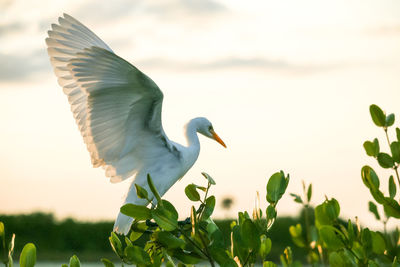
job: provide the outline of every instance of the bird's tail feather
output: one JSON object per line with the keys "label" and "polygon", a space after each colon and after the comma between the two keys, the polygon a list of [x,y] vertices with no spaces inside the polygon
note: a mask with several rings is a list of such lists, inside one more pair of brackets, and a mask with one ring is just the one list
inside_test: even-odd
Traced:
{"label": "bird's tail feather", "polygon": [[[127,235],[130,230],[131,226],[133,222],[133,218],[123,214],[120,212],[117,217],[116,222],[115,220],[113,231],[117,233]],[[126,198],[124,204],[128,204],[129,203],[133,204],[146,206],[149,202],[147,200],[138,198],[134,184],[133,182],[130,187]],[[152,192],[149,190],[147,186],[144,186],[148,192]],[[152,193],[149,193],[149,196],[152,197]]]}
{"label": "bird's tail feather", "polygon": [[120,234],[127,235],[131,227],[133,220],[134,219],[130,217],[125,215],[120,212],[114,224],[114,226],[113,231]]}

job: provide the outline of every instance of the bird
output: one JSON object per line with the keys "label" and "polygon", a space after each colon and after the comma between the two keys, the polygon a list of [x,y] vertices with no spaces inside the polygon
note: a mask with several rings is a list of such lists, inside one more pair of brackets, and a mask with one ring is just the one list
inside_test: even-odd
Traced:
{"label": "bird", "polygon": [[[71,16],[65,13],[58,18],[58,23],[53,23],[45,40],[50,61],[58,81],[68,99],[75,120],[91,158],[92,167],[102,167],[112,183],[116,183],[132,177],[132,181],[125,199],[124,204],[149,205],[148,201],[137,196],[134,183],[148,190],[150,200],[152,195],[147,182],[147,176],[150,175],[156,188],[162,197],[193,166],[200,153],[200,145],[198,133],[214,140],[226,148],[225,144],[215,131],[212,124],[207,118],[199,117],[190,120],[184,127],[184,134],[186,138],[187,144],[183,145],[170,140],[164,132],[162,124],[162,112],[163,94],[154,81],[129,62],[115,54],[111,48],[86,26]],[[113,231],[120,234],[127,235],[134,219],[119,212],[114,225]]]}

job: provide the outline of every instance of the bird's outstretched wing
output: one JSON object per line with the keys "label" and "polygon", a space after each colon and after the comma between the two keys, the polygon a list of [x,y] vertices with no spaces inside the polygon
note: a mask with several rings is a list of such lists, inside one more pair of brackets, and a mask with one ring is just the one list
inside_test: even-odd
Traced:
{"label": "bird's outstretched wing", "polygon": [[105,43],[86,27],[71,16],[65,14],[59,18],[59,25],[53,24],[46,40],[48,47],[48,52],[58,80],[68,98],[74,116],[91,156],[92,162],[95,167],[103,166],[106,170],[106,175],[110,177],[112,182],[118,182],[139,172],[145,167],[149,172],[148,166],[156,166],[165,161],[170,165],[179,165],[180,153],[168,139],[163,130],[161,120],[161,113],[163,94],[155,83],[148,77],[134,66],[116,55],[112,51]]}

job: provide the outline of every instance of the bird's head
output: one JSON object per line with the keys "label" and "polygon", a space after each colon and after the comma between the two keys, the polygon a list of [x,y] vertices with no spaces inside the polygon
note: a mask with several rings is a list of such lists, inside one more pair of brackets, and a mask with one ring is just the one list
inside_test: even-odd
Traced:
{"label": "bird's head", "polygon": [[208,119],[201,117],[202,118],[197,118],[198,122],[197,131],[201,134],[216,141],[226,148],[226,146],[224,142],[222,140],[215,132],[211,123]]}

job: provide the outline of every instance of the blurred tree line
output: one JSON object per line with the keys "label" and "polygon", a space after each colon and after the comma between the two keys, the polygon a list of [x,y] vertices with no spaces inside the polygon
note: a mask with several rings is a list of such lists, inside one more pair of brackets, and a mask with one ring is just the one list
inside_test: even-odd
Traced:
{"label": "blurred tree line", "polygon": [[[36,246],[38,250],[38,261],[57,261],[64,260],[74,254],[78,255],[81,261],[99,261],[100,258],[106,257],[112,260],[117,260],[117,258],[110,248],[110,244],[108,239],[113,226],[114,221],[88,222],[83,222],[68,218],[61,221],[56,220],[53,214],[49,213],[36,212],[31,214],[11,215],[0,215],[0,219],[7,227],[7,239],[12,233],[16,233],[15,248],[15,255],[19,255],[24,245],[29,242],[33,242]],[[283,250],[289,245],[292,247],[294,254],[298,260],[305,261],[306,251],[293,245],[291,237],[288,230],[290,226],[299,223],[304,224],[304,212],[300,212],[300,216],[292,217],[278,217],[270,232],[270,237],[274,245],[270,254],[270,260],[279,261],[279,257]],[[226,240],[230,240],[230,225],[233,219],[226,219],[222,220],[214,220],[223,233]]]}

